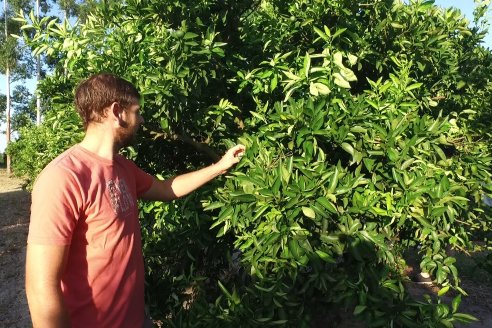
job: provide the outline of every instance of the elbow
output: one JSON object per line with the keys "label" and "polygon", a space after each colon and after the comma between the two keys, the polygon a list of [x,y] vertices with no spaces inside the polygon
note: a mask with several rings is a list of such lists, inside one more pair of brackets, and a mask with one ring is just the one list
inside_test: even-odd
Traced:
{"label": "elbow", "polygon": [[35,299],[33,298],[39,293],[36,293],[36,288],[32,280],[33,279],[30,279],[28,274],[26,274],[25,285],[25,290],[28,302],[31,303],[31,300]]}
{"label": "elbow", "polygon": [[40,284],[30,284],[29,281],[26,285],[26,292],[31,319],[34,327],[40,328],[49,327],[69,328],[71,326],[68,312],[65,306],[61,289],[61,285],[57,287]]}
{"label": "elbow", "polygon": [[43,297],[44,299],[48,293],[49,294],[46,290],[46,288],[42,288],[41,286],[37,285],[30,280],[26,277],[25,290],[28,303],[28,304],[31,309],[37,307],[38,304],[42,304]]}
{"label": "elbow", "polygon": [[49,302],[46,300],[54,300],[63,298],[62,293],[61,286],[61,282],[57,284],[53,282],[54,283],[48,283],[43,281],[39,281],[35,279],[30,279],[29,276],[26,276],[25,287],[26,294],[29,307],[37,307]]}

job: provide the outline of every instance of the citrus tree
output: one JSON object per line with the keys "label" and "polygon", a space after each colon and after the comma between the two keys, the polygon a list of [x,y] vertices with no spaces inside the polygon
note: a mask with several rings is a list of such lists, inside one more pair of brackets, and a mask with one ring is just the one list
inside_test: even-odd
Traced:
{"label": "citrus tree", "polygon": [[[147,301],[153,315],[175,326],[311,326],[315,315],[339,308],[349,309],[369,326],[452,327],[456,321],[472,321],[473,317],[457,312],[463,291],[455,260],[447,249],[468,250],[491,230],[490,210],[483,205],[483,195],[491,192],[490,129],[481,122],[490,114],[490,91],[491,53],[481,45],[485,32],[486,2],[477,3],[474,28],[458,11],[438,8],[430,1],[375,1],[363,4],[351,1],[305,0],[279,1],[133,1],[101,3],[82,25],[18,16],[32,36],[24,39],[36,53],[43,52],[59,63],[40,88],[51,101],[51,112],[71,111],[73,86],[94,72],[111,71],[133,82],[143,94],[146,125],[137,148],[128,148],[124,152],[148,171],[162,178],[215,161],[226,147],[238,142],[247,145],[247,153],[235,170],[184,199],[171,203],[141,203],[142,230],[147,268]],[[418,302],[411,299],[404,286],[405,251],[418,249],[421,270],[430,273],[444,296],[451,288],[459,294],[450,305],[443,304],[440,299]],[[73,129],[48,129],[57,137],[73,135]],[[59,124],[72,127],[78,122],[66,114]],[[22,146],[10,150],[15,155],[24,152]]]}

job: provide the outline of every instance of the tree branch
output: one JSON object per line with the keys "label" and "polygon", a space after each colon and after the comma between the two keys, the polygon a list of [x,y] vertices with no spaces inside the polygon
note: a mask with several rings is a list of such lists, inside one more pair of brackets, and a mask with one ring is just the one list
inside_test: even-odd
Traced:
{"label": "tree branch", "polygon": [[146,129],[143,129],[148,131],[152,138],[155,140],[159,138],[162,138],[166,140],[178,140],[183,142],[194,147],[198,151],[205,154],[215,162],[217,162],[221,157],[209,146],[205,143],[198,142],[194,140],[190,137],[184,134],[176,134],[163,132],[159,132]]}

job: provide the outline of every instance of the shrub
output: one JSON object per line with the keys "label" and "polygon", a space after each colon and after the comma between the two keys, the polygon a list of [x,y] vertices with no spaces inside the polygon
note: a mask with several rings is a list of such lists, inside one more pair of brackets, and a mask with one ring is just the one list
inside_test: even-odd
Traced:
{"label": "shrub", "polygon": [[14,175],[20,176],[27,179],[27,187],[30,188],[37,176],[46,165],[57,156],[72,145],[81,140],[82,136],[81,126],[76,113],[72,110],[61,110],[59,111],[48,111],[45,119],[40,126],[31,125],[21,128],[19,132],[19,138],[14,142],[10,143],[6,150],[12,157],[12,168]]}

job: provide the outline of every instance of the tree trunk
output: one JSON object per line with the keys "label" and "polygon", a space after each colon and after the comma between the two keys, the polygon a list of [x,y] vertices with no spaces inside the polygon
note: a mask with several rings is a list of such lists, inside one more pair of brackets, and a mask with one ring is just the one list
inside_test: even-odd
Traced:
{"label": "tree trunk", "polygon": [[[41,99],[40,95],[39,90],[36,90],[36,124],[38,127],[41,123]],[[37,61],[37,86],[38,86],[41,80],[40,73],[40,59],[38,54]]]}
{"label": "tree trunk", "polygon": [[[11,138],[10,117],[10,69],[8,60],[10,56],[7,56],[6,73],[6,145],[8,146],[10,142]],[[4,0],[4,4],[5,26],[5,40],[7,41],[8,37],[7,12],[7,0]],[[10,155],[7,155],[7,164],[6,162],[7,174],[10,175],[11,173],[11,160]]]}
{"label": "tree trunk", "polygon": [[[64,10],[64,22],[68,20],[68,10],[66,7]],[[66,65],[64,65],[64,76],[66,77],[68,74],[68,69]]]}
{"label": "tree trunk", "polygon": [[[38,90],[36,90],[36,118],[37,116],[36,123],[38,127],[41,123],[41,98]],[[37,65],[37,85],[38,87],[41,79],[40,73],[41,71],[40,54],[38,54],[36,59]],[[39,6],[40,8],[39,0],[37,0],[36,3],[36,12],[38,20],[39,18],[39,10],[40,12]]]}
{"label": "tree trunk", "polygon": [[[8,64],[7,63],[6,72],[6,145],[8,146],[11,140],[11,134],[10,113],[11,110],[10,105],[10,69]],[[10,175],[11,173],[11,159],[10,155],[7,154],[6,165],[7,174]]]}

